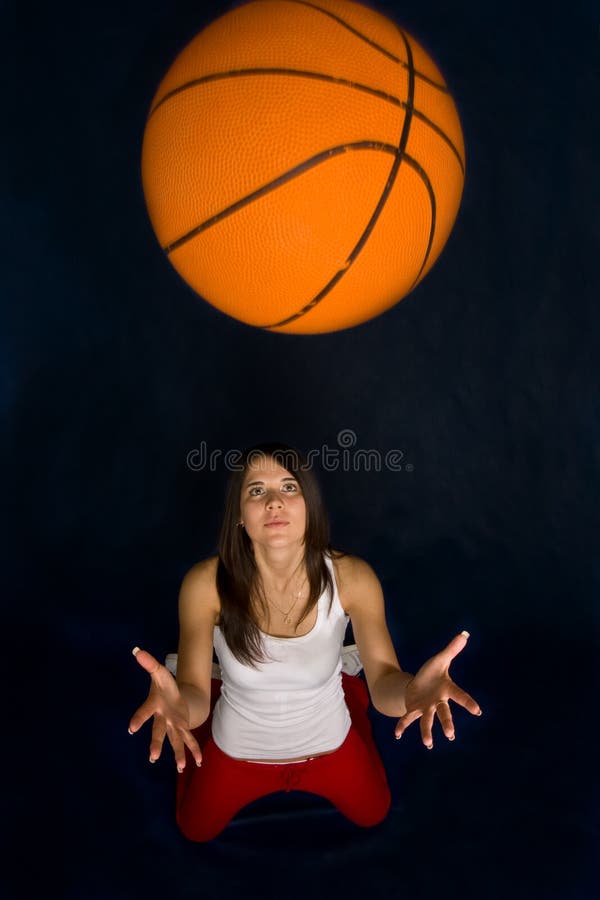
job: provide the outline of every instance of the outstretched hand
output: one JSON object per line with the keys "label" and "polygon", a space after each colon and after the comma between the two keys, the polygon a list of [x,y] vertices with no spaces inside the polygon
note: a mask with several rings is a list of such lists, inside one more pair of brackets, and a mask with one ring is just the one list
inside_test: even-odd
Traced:
{"label": "outstretched hand", "polygon": [[189,713],[187,705],[179,690],[175,679],[169,670],[147,651],[135,648],[133,652],[138,663],[151,675],[151,685],[147,699],[135,712],[129,723],[129,734],[135,734],[149,718],[154,717],[150,747],[150,762],[154,762],[160,757],[165,737],[167,735],[172,746],[178,771],[182,772],[186,765],[185,746],[189,748],[197,765],[201,765],[202,757],[200,748],[189,727]]}
{"label": "outstretched hand", "polygon": [[400,738],[406,729],[419,718],[422,743],[430,750],[433,746],[432,727],[436,715],[448,740],[454,740],[455,734],[453,719],[449,704],[450,699],[473,714],[479,716],[482,712],[478,704],[473,698],[454,683],[449,674],[449,668],[452,661],[465,647],[469,636],[467,632],[463,632],[451,640],[446,648],[428,660],[408,683],[405,692],[405,700],[407,711],[397,722],[395,729],[396,738]]}

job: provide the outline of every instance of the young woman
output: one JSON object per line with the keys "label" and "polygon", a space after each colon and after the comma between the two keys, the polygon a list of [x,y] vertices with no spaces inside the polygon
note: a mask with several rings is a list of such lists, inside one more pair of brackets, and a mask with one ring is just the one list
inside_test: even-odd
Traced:
{"label": "young woman", "polygon": [[[150,762],[160,757],[165,735],[172,745],[178,772],[176,818],[185,837],[205,842],[219,834],[242,807],[266,794],[283,790],[304,790],[328,798],[347,818],[364,827],[382,822],[390,807],[390,795],[384,767],[375,745],[367,712],[369,700],[381,714],[397,719],[394,732],[397,738],[418,718],[425,747],[433,747],[432,726],[436,715],[448,740],[455,739],[450,699],[476,715],[482,714],[477,702],[449,678],[450,662],[467,644],[468,633],[462,632],[413,675],[401,670],[387,626],[381,584],[370,566],[361,559],[331,549],[327,517],[314,475],[298,451],[281,444],[262,444],[245,452],[240,469],[230,476],[217,555],[194,565],[183,579],[179,600],[180,633],[175,677],[148,652],[134,648],[137,661],[151,676],[149,696],[131,718],[129,729],[133,734],[153,716]],[[366,681],[343,670],[343,639],[350,621]],[[219,678],[213,677],[213,647],[220,664]]]}

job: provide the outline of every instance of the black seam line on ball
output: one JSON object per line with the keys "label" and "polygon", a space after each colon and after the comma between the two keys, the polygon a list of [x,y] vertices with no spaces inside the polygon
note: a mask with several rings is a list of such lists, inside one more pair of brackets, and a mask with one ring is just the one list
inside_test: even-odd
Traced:
{"label": "black seam line on ball", "polygon": [[330,158],[351,150],[376,150],[396,154],[398,149],[393,145],[372,141],[363,141],[332,147],[306,160],[254,191],[212,216],[162,249],[168,255],[201,233],[245,206],[292,180],[299,175]]}
{"label": "black seam line on ball", "polygon": [[[321,80],[350,87],[370,94],[398,105],[402,105],[402,101],[397,97],[367,85],[327,74],[309,70],[291,69],[279,67],[255,67],[251,68],[237,69],[222,72],[211,73],[188,81],[171,90],[162,97],[151,110],[147,118],[147,122],[160,107],[173,97],[190,89],[210,82],[232,78],[262,75],[269,76],[287,75]],[[419,72],[415,72],[416,76],[443,92],[448,94],[448,89],[435,83]]]}
{"label": "black seam line on ball", "polygon": [[[414,117],[422,121],[440,137],[448,146],[456,158],[462,174],[464,177],[465,171],[465,163],[458,149],[443,130],[426,116],[417,109],[413,107],[413,113]],[[400,104],[404,107],[405,107],[405,104]]]}
{"label": "black seam line on ball", "polygon": [[[411,292],[419,280],[422,272],[429,258],[435,233],[436,221],[436,207],[435,194],[431,183],[425,171],[416,160],[408,155],[403,155],[403,161],[416,172],[423,182],[429,196],[431,215],[428,242],[422,263],[418,273],[407,292]],[[343,268],[339,271],[313,300],[299,312],[273,325],[261,326],[256,327],[270,329],[285,326],[303,315],[319,303],[322,298],[331,290],[340,279],[350,264],[350,259]]]}
{"label": "black seam line on ball", "polygon": [[416,171],[423,182],[428,193],[430,202],[430,229],[428,242],[422,263],[417,275],[411,285],[408,292],[412,291],[419,280],[430,255],[436,228],[436,199],[432,184],[426,172],[416,159],[406,156],[403,158],[407,164]]}
{"label": "black seam line on ball", "polygon": [[412,50],[406,36],[402,30],[398,29],[405,43],[409,63],[408,74],[408,87],[405,114],[398,146],[394,150],[395,158],[382,193],[375,209],[367,225],[357,243],[349,255],[344,266],[335,274],[325,286],[307,305],[297,312],[281,321],[260,327],[267,329],[282,327],[303,316],[317,305],[332,289],[347,271],[359,254],[371,233],[382,211],[396,180],[401,163],[404,158],[412,121],[415,83],[414,70],[412,64]]}
{"label": "black seam line on ball", "polygon": [[[150,114],[149,118],[161,105],[174,96],[189,89],[208,82],[231,77],[250,76],[259,74],[292,76],[325,81],[358,90],[402,108],[406,108],[406,103],[398,97],[363,84],[321,73],[301,70],[274,68],[263,68],[259,69],[252,69],[236,70],[226,73],[217,73],[187,82],[167,94],[159,101]],[[422,121],[445,141],[455,156],[464,175],[465,164],[457,148],[444,131],[423,113],[415,108],[413,112],[414,116]]]}
{"label": "black seam line on ball", "polygon": [[[405,61],[377,43],[367,36],[355,28],[343,19],[330,11],[322,8],[316,4],[302,0],[291,0],[299,5],[303,5],[316,10],[335,21],[343,27],[391,60],[408,69],[412,67],[412,52],[410,60]],[[414,73],[433,86],[443,91],[448,91],[447,87],[436,82],[421,73]],[[400,28],[396,26],[402,35],[406,45],[405,35]]]}

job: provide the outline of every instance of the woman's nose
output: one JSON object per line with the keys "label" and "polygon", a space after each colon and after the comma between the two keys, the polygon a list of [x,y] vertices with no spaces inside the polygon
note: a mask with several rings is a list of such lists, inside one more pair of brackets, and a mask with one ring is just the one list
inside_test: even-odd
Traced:
{"label": "woman's nose", "polygon": [[282,499],[278,493],[274,492],[267,493],[267,507],[269,508],[273,506],[282,506]]}

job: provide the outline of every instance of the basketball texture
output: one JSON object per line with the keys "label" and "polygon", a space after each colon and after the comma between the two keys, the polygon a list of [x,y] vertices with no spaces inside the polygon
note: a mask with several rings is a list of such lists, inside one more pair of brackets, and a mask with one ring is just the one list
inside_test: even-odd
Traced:
{"label": "basketball texture", "polygon": [[149,217],[157,239],[177,272],[203,299],[233,318],[263,329],[301,334],[330,332],[352,327],[384,312],[408,294],[427,274],[443,249],[454,224],[464,185],[464,143],[457,109],[440,72],[425,50],[395,23],[373,9],[347,0],[254,0],[225,13],[198,34],[175,59],[153,99],[144,131],[142,150],[142,184]]}

